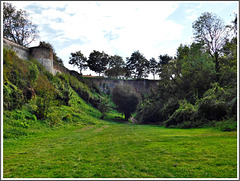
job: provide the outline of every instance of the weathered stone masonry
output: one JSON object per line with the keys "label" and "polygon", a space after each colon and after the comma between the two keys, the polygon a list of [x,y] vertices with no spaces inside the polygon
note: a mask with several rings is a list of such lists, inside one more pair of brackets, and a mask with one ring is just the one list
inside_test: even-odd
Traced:
{"label": "weathered stone masonry", "polygon": [[6,39],[3,39],[3,43],[4,47],[11,49],[16,52],[16,53],[19,58],[28,60],[30,56],[38,60],[47,70],[53,74],[56,74],[58,71],[53,68],[53,50],[50,48],[42,47],[36,46],[38,47],[32,47],[28,48],[18,44]]}
{"label": "weathered stone masonry", "polygon": [[151,87],[154,91],[157,87],[158,81],[156,80],[146,80],[148,79],[142,80],[131,80],[115,79],[97,78],[84,78],[89,80],[95,82],[100,89],[102,91],[107,93],[109,91],[111,92],[116,85],[126,85],[126,84],[130,85],[138,92],[144,94],[149,94]]}

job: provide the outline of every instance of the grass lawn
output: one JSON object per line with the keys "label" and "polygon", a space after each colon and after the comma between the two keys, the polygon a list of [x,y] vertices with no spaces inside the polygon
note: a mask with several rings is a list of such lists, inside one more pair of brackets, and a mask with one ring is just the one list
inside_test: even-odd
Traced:
{"label": "grass lawn", "polygon": [[3,177],[6,178],[237,178],[237,132],[222,132],[211,128],[193,129],[168,129],[156,126],[146,125],[120,124],[117,123],[109,124],[103,125],[71,125],[67,127],[54,130],[50,130],[27,137],[21,137],[17,139],[4,139],[3,148]]}

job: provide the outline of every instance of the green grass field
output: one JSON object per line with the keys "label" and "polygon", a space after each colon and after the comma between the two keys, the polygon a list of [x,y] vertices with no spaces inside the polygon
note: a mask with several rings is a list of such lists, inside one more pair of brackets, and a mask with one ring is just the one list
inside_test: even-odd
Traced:
{"label": "green grass field", "polygon": [[4,151],[3,156],[3,177],[6,178],[237,178],[237,132],[222,132],[212,128],[190,129],[168,129],[157,126],[114,123],[103,125],[82,125],[76,124],[44,131],[27,137],[21,137],[17,139],[4,139],[3,147]]}

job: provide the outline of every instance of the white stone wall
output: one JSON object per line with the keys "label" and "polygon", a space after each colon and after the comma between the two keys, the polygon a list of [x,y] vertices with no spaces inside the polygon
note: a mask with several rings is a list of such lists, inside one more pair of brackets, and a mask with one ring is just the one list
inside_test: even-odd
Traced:
{"label": "white stone wall", "polygon": [[4,46],[15,51],[17,56],[22,59],[28,60],[29,54],[29,49],[23,46],[17,44],[8,40],[4,39],[3,38],[3,42]]}
{"label": "white stone wall", "polygon": [[55,74],[55,70],[53,68],[53,63],[50,59],[40,58],[36,58],[46,69],[46,71],[47,69],[50,73]]}
{"label": "white stone wall", "polygon": [[[30,53],[29,48],[23,46],[15,43],[6,39],[3,39],[3,43],[5,48],[11,49],[16,52],[16,54],[19,58],[27,60],[29,59]],[[55,75],[55,74],[60,71],[54,69],[53,66],[53,60],[44,58],[32,57],[38,60],[46,69],[47,70],[51,73]]]}

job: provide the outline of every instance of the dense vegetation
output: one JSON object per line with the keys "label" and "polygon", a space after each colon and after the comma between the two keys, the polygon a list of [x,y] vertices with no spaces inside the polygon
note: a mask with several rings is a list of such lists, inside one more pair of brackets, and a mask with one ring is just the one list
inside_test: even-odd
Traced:
{"label": "dense vegetation", "polygon": [[81,82],[75,77],[68,74],[58,74],[55,76],[45,70],[45,69],[37,60],[31,59],[29,61],[18,58],[15,53],[11,50],[4,48],[4,54],[3,61],[4,69],[3,73],[4,77],[3,86],[3,95],[4,99],[3,103],[4,109],[4,120],[3,124],[4,128],[4,138],[18,137],[24,135],[28,135],[47,127],[57,127],[63,125],[74,123],[81,124],[104,124],[106,123],[100,120],[102,113],[93,107],[99,108],[99,107],[104,96],[99,94],[100,92],[96,86],[89,87],[86,83]]}
{"label": "dense vegetation", "polygon": [[[160,63],[160,78],[158,88],[149,95],[142,103],[138,111],[136,118],[142,123],[160,124],[169,127],[190,128],[194,127],[215,126],[219,127],[222,131],[236,130],[237,126],[237,38],[233,33],[227,34],[236,28],[236,18],[232,26],[223,27],[221,20],[211,13],[204,13],[199,19],[192,24],[195,29],[196,41],[189,45],[180,45],[177,50],[176,57],[173,59],[167,55],[163,56],[159,55]],[[210,44],[215,41],[215,44]]]}

